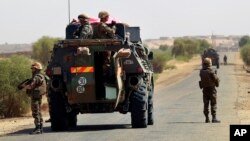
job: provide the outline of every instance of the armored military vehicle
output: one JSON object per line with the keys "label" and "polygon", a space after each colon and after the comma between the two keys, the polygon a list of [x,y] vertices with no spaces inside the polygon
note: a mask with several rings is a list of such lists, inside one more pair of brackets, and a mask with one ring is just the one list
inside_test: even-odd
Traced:
{"label": "armored military vehicle", "polygon": [[219,55],[216,51],[216,50],[212,48],[209,48],[205,50],[204,51],[202,55],[202,59],[207,58],[207,57],[211,59],[212,61],[212,66],[216,66],[216,67],[218,70],[220,66],[219,61]]}
{"label": "armored military vehicle", "polygon": [[[153,53],[143,46],[140,37],[140,27],[130,27],[116,23],[117,28],[116,33],[117,38],[113,39],[96,39],[94,36],[93,39],[73,39],[73,33],[79,25],[75,24],[68,25],[66,29],[66,39],[60,41],[54,45],[50,61],[49,61],[46,73],[51,79],[48,90],[49,101],[51,121],[51,129],[54,131],[66,130],[69,128],[77,126],[77,115],[87,113],[107,113],[118,112],[125,114],[131,111],[131,123],[133,128],[145,128],[149,125],[153,125],[154,121],[153,116],[153,96],[154,90],[153,69],[150,61],[153,59]],[[108,69],[108,77],[103,67],[104,63],[104,59],[103,54],[108,51],[111,51],[111,62]],[[91,26],[95,28],[95,24]]]}

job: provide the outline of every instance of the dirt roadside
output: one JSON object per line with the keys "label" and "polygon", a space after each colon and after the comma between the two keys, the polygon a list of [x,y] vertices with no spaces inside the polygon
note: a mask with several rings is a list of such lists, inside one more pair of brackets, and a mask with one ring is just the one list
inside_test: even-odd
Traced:
{"label": "dirt roadside", "polygon": [[[237,54],[237,58],[235,66],[235,73],[237,78],[238,90],[238,96],[236,104],[236,108],[238,112],[238,115],[241,120],[241,123],[244,124],[250,123],[250,86],[246,83],[250,81],[250,73],[246,73],[246,72],[243,67],[243,63],[241,59],[240,58],[239,54]],[[181,62],[174,60],[173,60],[167,63],[172,64],[176,65],[176,69],[170,70],[165,70],[161,75],[160,73],[159,77],[156,82],[156,89],[160,89],[165,86],[173,84],[183,79],[187,76],[192,73],[193,70],[201,68],[200,67],[200,57],[198,56],[187,62]],[[30,116],[26,117],[16,118],[4,119],[0,119],[0,136],[6,134],[14,132],[23,129],[29,125],[33,125],[33,118]],[[47,112],[43,112],[44,121],[45,120],[49,118]]]}
{"label": "dirt roadside", "polygon": [[167,86],[165,85],[170,85],[175,83],[183,79],[187,76],[193,71],[200,68],[200,65],[201,61],[199,56],[195,56],[197,57],[193,57],[189,62],[182,62],[174,60],[169,61],[168,64],[176,66],[176,69],[166,70],[161,74],[160,73],[159,77],[156,82],[156,89],[162,89],[160,88]]}
{"label": "dirt roadside", "polygon": [[250,73],[247,73],[244,67],[244,64],[240,58],[240,53],[236,54],[236,58],[235,71],[237,81],[238,89],[238,95],[236,105],[235,103],[239,119],[241,124],[250,124],[250,84],[249,86],[250,78]]}
{"label": "dirt roadside", "polygon": [[[0,136],[2,136],[6,134],[12,133],[25,128],[26,126],[33,125],[34,121],[33,117],[31,116],[31,112],[30,114],[27,114],[27,116],[21,117],[12,118],[0,119]],[[45,120],[49,119],[49,115],[47,109],[44,109],[44,111],[42,111],[43,116],[43,120]],[[44,96],[43,100],[43,104],[47,103],[46,102],[46,98]]]}

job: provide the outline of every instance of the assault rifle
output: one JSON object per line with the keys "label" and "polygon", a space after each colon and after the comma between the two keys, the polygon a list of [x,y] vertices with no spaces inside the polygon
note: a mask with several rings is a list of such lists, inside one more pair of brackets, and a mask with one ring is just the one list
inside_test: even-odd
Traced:
{"label": "assault rifle", "polygon": [[19,84],[18,84],[17,88],[19,89],[17,90],[21,90],[26,86],[30,84],[31,84],[32,80],[31,79],[27,79],[25,80]]}

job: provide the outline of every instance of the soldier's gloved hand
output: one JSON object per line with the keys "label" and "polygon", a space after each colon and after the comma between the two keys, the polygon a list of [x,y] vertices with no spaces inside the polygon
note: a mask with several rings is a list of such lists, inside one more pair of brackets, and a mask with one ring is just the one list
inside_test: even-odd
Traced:
{"label": "soldier's gloved hand", "polygon": [[29,90],[31,90],[31,86],[30,85],[26,85],[24,88],[24,89]]}

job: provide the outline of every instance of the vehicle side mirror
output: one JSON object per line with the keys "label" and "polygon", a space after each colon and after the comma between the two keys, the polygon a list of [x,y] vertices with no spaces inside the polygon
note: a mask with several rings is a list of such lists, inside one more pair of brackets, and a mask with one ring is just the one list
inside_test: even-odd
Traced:
{"label": "vehicle side mirror", "polygon": [[148,59],[151,60],[153,60],[153,52],[151,50],[148,55]]}

